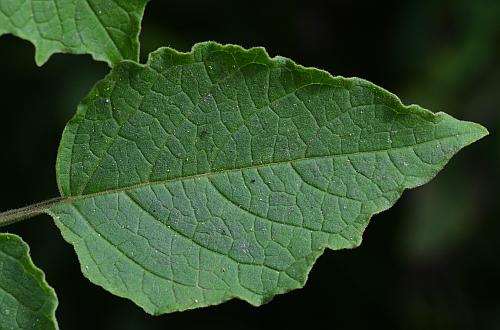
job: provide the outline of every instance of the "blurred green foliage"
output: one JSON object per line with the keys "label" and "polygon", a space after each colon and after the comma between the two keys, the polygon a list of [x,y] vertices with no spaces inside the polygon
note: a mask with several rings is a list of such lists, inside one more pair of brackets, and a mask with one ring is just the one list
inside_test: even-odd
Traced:
{"label": "blurred green foliage", "polygon": [[[359,249],[325,253],[316,265],[305,288],[277,298],[267,305],[257,309],[237,300],[215,307],[157,317],[148,316],[130,302],[113,296],[84,279],[72,248],[64,242],[49,217],[41,217],[6,228],[21,235],[30,244],[34,262],[45,271],[49,282],[58,292],[60,303],[57,316],[62,329],[163,329],[179,326],[187,328],[202,326],[206,329],[253,329],[320,324],[352,329],[379,327],[401,329],[500,329],[500,232],[498,192],[500,101],[500,6],[499,0],[397,1],[360,2],[342,1],[228,1],[206,2],[202,1],[154,0],[147,6],[142,35],[143,62],[148,52],[160,46],[169,46],[186,51],[196,42],[208,40],[252,46],[265,46],[271,55],[287,56],[304,65],[319,67],[337,75],[362,77],[388,89],[401,97],[405,104],[416,103],[435,111],[443,110],[459,118],[479,122],[491,131],[490,137],[460,152],[436,179],[421,188],[406,192],[394,208],[375,217],[364,235],[364,242]],[[56,55],[42,68],[35,67],[33,46],[8,35],[0,39],[0,61],[2,65],[0,138],[2,142],[0,210],[5,210],[58,195],[55,179],[54,166],[58,143],[64,125],[74,113],[77,105],[94,83],[108,72],[106,65],[92,61],[89,56]]]}

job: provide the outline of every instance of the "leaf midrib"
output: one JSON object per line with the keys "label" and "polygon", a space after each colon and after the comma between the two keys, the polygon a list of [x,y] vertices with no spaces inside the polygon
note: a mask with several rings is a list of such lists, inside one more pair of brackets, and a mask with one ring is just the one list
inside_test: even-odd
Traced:
{"label": "leaf midrib", "polygon": [[104,24],[101,18],[95,9],[93,4],[89,0],[85,0],[85,2],[96,18],[100,25],[103,29],[111,41],[119,56],[123,59],[124,57],[122,52],[120,48],[117,44],[117,43],[111,35],[110,33]]}
{"label": "leaf midrib", "polygon": [[387,149],[354,152],[342,154],[337,154],[318,156],[306,157],[283,161],[272,162],[230,169],[184,176],[153,181],[149,181],[122,187],[115,188],[87,194],[68,196],[58,201],[48,208],[49,209],[54,206],[69,203],[76,201],[94,198],[99,196],[127,191],[149,186],[171,183],[186,180],[190,180],[198,178],[202,178],[220,174],[237,172],[250,169],[256,169],[263,168],[275,165],[286,164],[290,164],[296,162],[319,159],[348,157],[373,153],[378,153],[401,150],[406,149],[439,141],[443,141],[448,139],[471,135],[471,133],[464,133],[460,134],[456,134],[413,144],[409,146],[404,146]]}

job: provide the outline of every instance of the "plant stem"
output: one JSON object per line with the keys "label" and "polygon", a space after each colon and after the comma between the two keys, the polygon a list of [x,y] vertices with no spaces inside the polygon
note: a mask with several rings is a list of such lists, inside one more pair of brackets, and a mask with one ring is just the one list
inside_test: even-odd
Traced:
{"label": "plant stem", "polygon": [[56,198],[34,204],[30,205],[20,208],[7,211],[0,213],[0,227],[6,226],[15,223],[46,213],[49,208],[54,205],[60,202],[63,198]]}

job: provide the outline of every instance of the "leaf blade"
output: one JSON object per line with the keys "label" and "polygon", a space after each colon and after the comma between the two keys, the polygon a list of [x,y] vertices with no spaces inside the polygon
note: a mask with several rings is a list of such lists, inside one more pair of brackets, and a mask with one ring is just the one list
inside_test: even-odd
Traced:
{"label": "leaf blade", "polygon": [[21,238],[15,235],[2,233],[0,237],[0,323],[4,329],[58,329],[55,313],[58,302],[54,290],[47,284],[44,273],[34,265],[29,255],[29,248],[27,244],[23,242]]}
{"label": "leaf blade", "polygon": [[0,35],[10,33],[33,43],[36,49],[35,60],[38,66],[42,66],[53,53],[91,54],[94,59],[104,61],[111,65],[125,59],[138,61],[139,51],[139,44],[138,37],[142,18],[147,0],[136,0],[132,1],[112,0],[98,1],[90,0],[68,1],[63,0],[39,1],[32,0],[21,2],[14,0],[0,0]]}
{"label": "leaf blade", "polygon": [[310,268],[325,248],[338,249],[357,246],[371,216],[392,206],[404,190],[423,184],[432,178],[458,150],[484,136],[487,132],[480,125],[459,121],[442,113],[434,114],[417,106],[404,106],[394,95],[364,80],[331,76],[324,71],[304,68],[283,57],[272,59],[260,48],[245,50],[237,46],[203,43],[195,46],[191,53],[179,53],[170,49],[162,49],[152,54],[146,66],[128,62],[118,65],[83,101],[76,116],[65,129],[57,163],[59,188],[69,202],[50,209],[66,240],[74,245],[86,276],[116,294],[133,300],[147,311],[155,314],[209,305],[237,297],[258,306],[275,295],[303,286]]}

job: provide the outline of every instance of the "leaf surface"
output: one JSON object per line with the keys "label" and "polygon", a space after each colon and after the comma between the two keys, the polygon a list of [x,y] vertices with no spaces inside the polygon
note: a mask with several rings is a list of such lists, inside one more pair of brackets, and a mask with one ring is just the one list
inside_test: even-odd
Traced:
{"label": "leaf surface", "polygon": [[36,51],[35,60],[38,65],[44,64],[53,53],[91,54],[95,60],[102,60],[112,64],[116,63],[123,59],[138,60],[139,50],[138,36],[143,13],[147,0],[5,0],[0,0],[0,35],[10,33],[30,41],[35,45]]}
{"label": "leaf surface", "polygon": [[58,329],[57,323],[55,317],[55,311],[58,303],[56,295],[53,289],[46,283],[44,273],[34,265],[29,255],[29,247],[20,237],[10,234],[0,233],[0,329],[5,330],[11,329],[42,330]]}
{"label": "leaf surface", "polygon": [[190,53],[180,53],[166,47],[154,52],[145,66],[130,62],[120,63],[84,100],[63,134],[57,161],[57,174],[60,190],[66,200],[50,210],[65,239],[75,246],[85,276],[115,294],[131,299],[150,313],[157,314],[216,304],[235,297],[259,306],[274,296],[303,286],[310,268],[326,248],[339,249],[357,247],[371,216],[392,206],[405,189],[421,185],[435,176],[458,150],[486,135],[487,131],[479,125],[457,120],[443,113],[434,114],[417,106],[405,106],[392,94],[362,79],[334,77],[323,71],[301,67],[286,58],[270,58],[262,48],[245,49],[208,42],[196,45]]}

